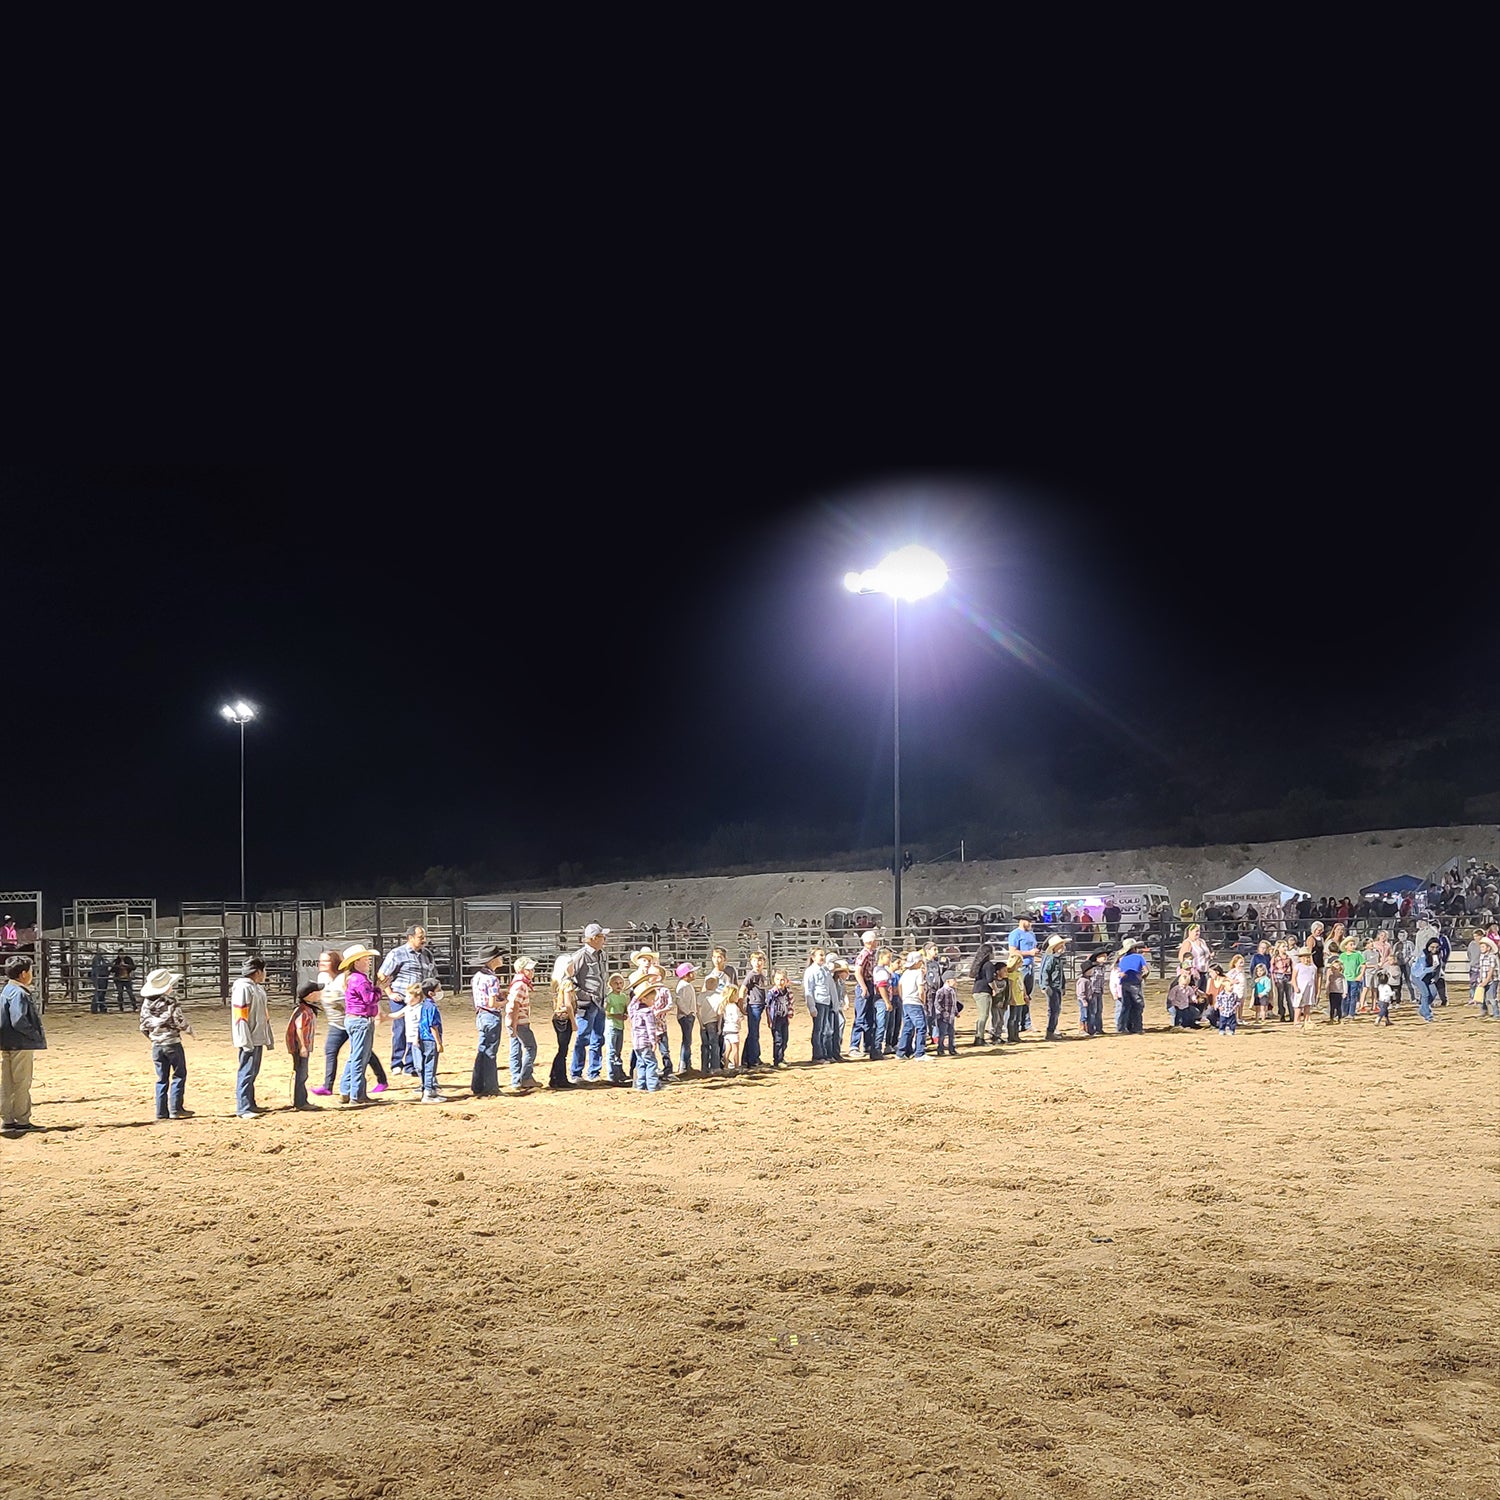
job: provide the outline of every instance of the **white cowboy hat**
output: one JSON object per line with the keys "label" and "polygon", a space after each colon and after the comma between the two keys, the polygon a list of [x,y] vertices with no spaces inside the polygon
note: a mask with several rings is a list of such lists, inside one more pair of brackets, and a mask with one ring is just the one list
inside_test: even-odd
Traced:
{"label": "white cowboy hat", "polygon": [[340,972],[348,969],[361,958],[368,957],[379,957],[378,951],[367,947],[361,944],[355,944],[343,950],[339,966]]}
{"label": "white cowboy hat", "polygon": [[536,959],[524,955],[517,958],[513,965],[513,973],[518,974],[524,970],[534,971],[536,967]]}
{"label": "white cowboy hat", "polygon": [[1065,936],[1059,935],[1054,935],[1048,939],[1047,947],[1049,950],[1064,946],[1068,940]]}
{"label": "white cowboy hat", "polygon": [[167,993],[182,976],[178,973],[163,969],[156,969],[149,973],[141,991],[143,999]]}
{"label": "white cowboy hat", "polygon": [[1128,938],[1121,943],[1121,953],[1127,953],[1134,950],[1137,946],[1136,940]]}

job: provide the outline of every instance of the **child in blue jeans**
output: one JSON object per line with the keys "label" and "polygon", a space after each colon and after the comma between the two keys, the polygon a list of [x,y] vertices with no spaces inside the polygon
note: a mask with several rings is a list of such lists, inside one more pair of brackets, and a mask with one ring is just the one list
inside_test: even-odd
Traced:
{"label": "child in blue jeans", "polygon": [[419,1054],[422,1092],[421,1103],[447,1102],[445,1097],[438,1092],[437,1075],[438,1058],[443,1050],[442,1019],[438,1004],[445,994],[436,980],[429,980],[421,988],[421,1000],[417,1022],[417,1045]]}
{"label": "child in blue jeans", "polygon": [[784,969],[777,969],[772,976],[772,988],[767,992],[765,1016],[770,1028],[773,1045],[773,1066],[777,1068],[787,1067],[785,1059],[792,1003],[787,973]]}
{"label": "child in blue jeans", "polygon": [[956,1056],[955,1032],[957,1008],[957,996],[954,984],[954,971],[950,968],[942,971],[940,986],[931,999],[931,1007],[937,1055]]}

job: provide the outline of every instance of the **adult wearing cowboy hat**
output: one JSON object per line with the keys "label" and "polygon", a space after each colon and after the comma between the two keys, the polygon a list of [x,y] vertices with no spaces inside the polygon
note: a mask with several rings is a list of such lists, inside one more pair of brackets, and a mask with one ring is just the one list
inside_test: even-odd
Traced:
{"label": "adult wearing cowboy hat", "polygon": [[1124,1034],[1142,1034],[1144,1029],[1144,979],[1146,967],[1146,958],[1139,950],[1135,939],[1125,939],[1115,966],[1119,975],[1120,991],[1120,1017],[1116,1032]]}
{"label": "adult wearing cowboy hat", "polygon": [[350,1054],[341,1079],[340,1092],[348,1106],[355,1106],[371,1102],[364,1088],[366,1068],[373,1053],[374,1032],[379,1016],[379,992],[371,978],[371,961],[380,958],[378,952],[361,944],[355,944],[344,950],[340,962],[340,972],[346,975],[344,1000],[346,1023],[350,1044]]}
{"label": "adult wearing cowboy hat", "polygon": [[498,1056],[501,1043],[505,1002],[504,988],[497,974],[505,958],[499,946],[491,946],[478,953],[476,970],[472,977],[471,986],[478,1038],[477,1050],[471,1077],[471,1091],[477,1097],[490,1097],[499,1095]]}
{"label": "adult wearing cowboy hat", "polygon": [[182,1036],[195,1034],[172,990],[180,975],[166,969],[157,969],[150,972],[143,986],[139,1028],[152,1044],[152,1058],[156,1075],[155,1112],[157,1120],[191,1117],[192,1112],[185,1109],[184,1102],[187,1071]]}
{"label": "adult wearing cowboy hat", "polygon": [[611,930],[592,922],[584,929],[582,946],[571,956],[565,971],[574,988],[576,1030],[568,1072],[570,1081],[582,1082],[586,1060],[588,1082],[598,1081],[601,1074],[604,1033],[604,1014],[603,1003],[607,980],[607,968],[603,952]]}
{"label": "adult wearing cowboy hat", "polygon": [[265,962],[256,954],[244,961],[241,975],[235,982],[231,992],[232,1038],[239,1055],[236,1083],[236,1113],[242,1119],[259,1119],[262,1114],[256,1100],[254,1086],[265,1049],[274,1047],[274,1032],[269,1019],[266,991],[264,987]]}
{"label": "adult wearing cowboy hat", "polygon": [[[348,975],[340,970],[343,954],[339,949],[329,949],[320,954],[315,982],[320,986],[320,1000],[325,1020],[325,1074],[323,1084],[308,1091],[313,1095],[330,1096],[341,1071],[339,1060],[342,1050],[348,1041],[347,1020],[344,1009],[344,995]],[[380,1059],[372,1050],[369,1066],[376,1076],[373,1092],[384,1092],[387,1086],[387,1078]],[[347,1102],[346,1097],[341,1095],[341,1102]]]}
{"label": "adult wearing cowboy hat", "polygon": [[855,1015],[850,1035],[848,1049],[850,1056],[858,1056],[861,1039],[865,1042],[866,1054],[871,1061],[882,1057],[882,1032],[877,1023],[877,990],[875,976],[879,938],[875,929],[868,929],[861,936],[862,947],[854,962],[855,984]]}
{"label": "adult wearing cowboy hat", "polygon": [[1055,1041],[1060,1020],[1063,994],[1065,983],[1061,954],[1068,940],[1058,933],[1048,938],[1040,972],[1040,982],[1047,1001],[1048,1013],[1046,1039]]}

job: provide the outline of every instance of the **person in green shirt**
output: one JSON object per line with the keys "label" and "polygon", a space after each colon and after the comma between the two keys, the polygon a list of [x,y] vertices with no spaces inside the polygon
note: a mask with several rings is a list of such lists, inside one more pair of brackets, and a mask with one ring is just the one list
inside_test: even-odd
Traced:
{"label": "person in green shirt", "polygon": [[623,1067],[623,1040],[626,1018],[630,997],[626,989],[626,979],[624,973],[616,972],[609,975],[603,1006],[605,1022],[605,1036],[608,1078],[610,1082],[621,1084],[629,1082]]}
{"label": "person in green shirt", "polygon": [[1345,1019],[1356,1016],[1363,987],[1363,974],[1365,959],[1363,951],[1353,940],[1346,942],[1339,958],[1346,982],[1342,1014]]}

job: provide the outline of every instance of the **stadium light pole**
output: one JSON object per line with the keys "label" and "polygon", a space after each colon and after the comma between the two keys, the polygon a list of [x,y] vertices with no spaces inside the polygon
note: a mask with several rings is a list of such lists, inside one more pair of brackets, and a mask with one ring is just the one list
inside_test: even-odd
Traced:
{"label": "stadium light pole", "polygon": [[893,607],[893,912],[892,931],[903,927],[901,888],[902,860],[900,805],[899,625],[901,601],[910,603],[940,591],[948,580],[948,570],[942,560],[928,549],[911,544],[890,554],[872,570],[846,573],[844,580],[845,588],[856,594],[885,594],[891,598]]}
{"label": "stadium light pole", "polygon": [[221,716],[228,722],[238,725],[240,733],[240,904],[246,905],[245,859],[245,799],[244,795],[245,779],[245,726],[257,717],[256,707],[242,700],[237,700],[232,704],[224,704],[220,710]]}

